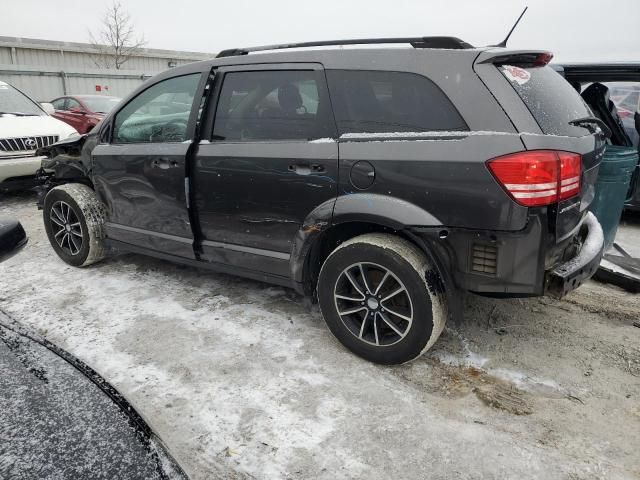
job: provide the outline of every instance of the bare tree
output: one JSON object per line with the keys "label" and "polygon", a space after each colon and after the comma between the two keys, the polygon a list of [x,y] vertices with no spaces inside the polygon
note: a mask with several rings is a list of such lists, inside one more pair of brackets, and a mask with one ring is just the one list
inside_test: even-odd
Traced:
{"label": "bare tree", "polygon": [[135,32],[135,28],[130,16],[118,1],[114,1],[107,10],[103,18],[100,31],[95,34],[89,31],[92,46],[97,52],[93,59],[97,67],[104,68],[111,68],[120,69],[146,42],[143,35],[138,37]]}

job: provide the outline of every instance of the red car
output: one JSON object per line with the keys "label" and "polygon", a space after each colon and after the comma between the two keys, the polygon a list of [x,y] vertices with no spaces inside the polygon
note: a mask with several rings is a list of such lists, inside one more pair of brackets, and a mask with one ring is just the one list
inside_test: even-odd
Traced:
{"label": "red car", "polygon": [[120,102],[121,98],[117,97],[100,95],[75,95],[60,97],[50,102],[55,110],[52,116],[67,123],[72,126],[81,134],[87,133],[114,107]]}

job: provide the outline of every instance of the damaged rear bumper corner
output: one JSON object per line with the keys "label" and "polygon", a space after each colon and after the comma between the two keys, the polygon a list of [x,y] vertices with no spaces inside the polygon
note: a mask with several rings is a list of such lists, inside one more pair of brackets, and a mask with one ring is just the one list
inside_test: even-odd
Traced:
{"label": "damaged rear bumper corner", "polygon": [[588,230],[580,252],[573,258],[563,263],[558,265],[546,273],[545,284],[545,294],[556,298],[560,298],[577,288],[585,281],[592,277],[596,272],[600,264],[604,251],[604,238],[602,228],[594,214],[590,212],[585,216],[582,226]]}

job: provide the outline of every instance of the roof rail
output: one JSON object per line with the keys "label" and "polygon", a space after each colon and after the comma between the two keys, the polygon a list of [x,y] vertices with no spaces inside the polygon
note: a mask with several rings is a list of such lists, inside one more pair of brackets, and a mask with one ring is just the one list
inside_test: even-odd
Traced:
{"label": "roof rail", "polygon": [[397,44],[404,43],[409,44],[416,48],[451,49],[463,49],[474,48],[470,44],[456,37],[444,36],[433,36],[431,37],[411,37],[389,38],[357,39],[320,41],[271,45],[246,48],[238,48],[223,50],[217,56],[217,58],[243,55],[254,52],[310,47],[329,46],[358,45],[387,44]]}

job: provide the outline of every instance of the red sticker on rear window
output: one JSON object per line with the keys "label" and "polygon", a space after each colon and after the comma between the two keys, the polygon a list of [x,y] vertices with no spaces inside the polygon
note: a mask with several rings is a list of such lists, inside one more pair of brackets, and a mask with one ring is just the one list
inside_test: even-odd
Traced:
{"label": "red sticker on rear window", "polygon": [[505,75],[510,81],[514,81],[520,85],[524,85],[530,80],[531,76],[530,72],[522,68],[514,66],[505,65],[503,68]]}

